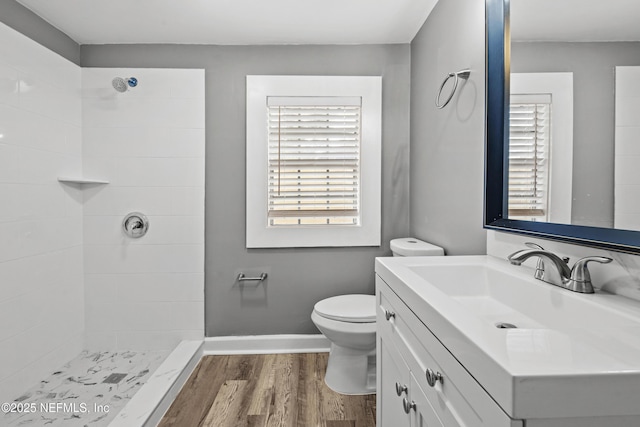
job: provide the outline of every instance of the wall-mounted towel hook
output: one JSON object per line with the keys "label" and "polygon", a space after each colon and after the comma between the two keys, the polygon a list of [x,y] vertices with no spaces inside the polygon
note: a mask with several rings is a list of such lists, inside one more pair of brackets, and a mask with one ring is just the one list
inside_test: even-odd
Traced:
{"label": "wall-mounted towel hook", "polygon": [[[470,75],[470,69],[465,69],[456,72],[450,73],[447,75],[440,87],[435,101],[435,104],[438,109],[444,108],[451,100],[456,92],[459,80],[461,78],[466,80]],[[442,94],[442,90],[450,78],[454,78],[454,83],[451,92],[448,97],[444,102],[445,103],[440,104],[440,98]]]}

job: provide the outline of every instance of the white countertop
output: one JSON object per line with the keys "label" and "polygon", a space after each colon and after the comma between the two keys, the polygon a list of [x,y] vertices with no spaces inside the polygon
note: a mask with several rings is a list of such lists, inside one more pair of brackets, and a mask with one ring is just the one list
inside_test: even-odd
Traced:
{"label": "white countertop", "polygon": [[[515,419],[623,415],[640,415],[640,303],[620,296],[602,293],[588,295],[576,293],[533,279],[533,269],[509,265],[508,261],[488,256],[454,256],[450,257],[418,257],[376,258],[376,272],[405,302],[503,409],[508,414]],[[478,278],[478,287],[484,286],[483,280],[503,281],[496,289],[505,289],[498,299],[470,296],[456,290],[444,292],[442,282],[435,286],[424,277],[436,277],[433,282],[447,280],[446,272],[459,272],[469,267],[481,273],[485,268],[497,273],[496,277]],[[515,323],[518,329],[499,329],[494,324],[499,321]]]}

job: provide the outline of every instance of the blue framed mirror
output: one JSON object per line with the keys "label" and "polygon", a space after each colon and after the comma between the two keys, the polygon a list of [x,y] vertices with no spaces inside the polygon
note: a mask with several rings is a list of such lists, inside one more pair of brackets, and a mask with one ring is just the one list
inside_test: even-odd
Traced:
{"label": "blue framed mirror", "polygon": [[[523,4],[548,12],[545,16],[548,22],[550,6],[560,8],[563,0],[543,0],[534,2],[523,0],[486,0],[486,40],[487,46],[485,185],[484,228],[522,234],[630,253],[640,253],[640,227],[624,221],[624,211],[618,216],[618,206],[614,204],[614,194],[618,194],[617,180],[621,173],[613,170],[618,159],[615,154],[619,148],[617,138],[619,120],[614,109],[599,114],[610,119],[603,131],[608,146],[595,146],[588,139],[595,130],[587,128],[593,124],[582,110],[588,98],[580,92],[586,71],[578,59],[580,54],[566,49],[577,47],[601,67],[603,92],[610,94],[609,105],[620,105],[620,101],[615,98],[620,89],[616,87],[622,73],[635,72],[633,68],[640,70],[640,34],[624,34],[629,39],[621,45],[609,40],[587,42],[578,39],[580,30],[565,37],[574,37],[557,44],[558,35],[550,35],[547,42],[536,39],[539,35],[527,35],[518,18],[525,15],[531,20],[532,10],[515,9]],[[517,152],[524,150],[517,140],[525,138],[516,133],[518,128],[531,125],[522,125],[525,113],[546,124],[538,127],[556,130],[553,117],[539,116],[546,105],[544,99],[518,98],[520,92],[529,94],[538,90],[518,89],[519,93],[512,93],[512,81],[520,86],[524,74],[562,74],[562,78],[570,78],[569,83],[555,85],[561,89],[568,88],[571,95],[570,150],[572,156],[566,164],[552,165],[548,157],[559,159],[559,155],[546,154],[546,160],[534,159],[533,173],[530,165],[519,171],[514,164],[527,162]],[[520,182],[529,180],[543,168],[552,169],[556,177],[569,170],[561,182],[568,183],[567,193],[552,187],[550,183],[534,184],[532,193],[523,197]],[[618,28],[624,15],[640,17],[640,9],[631,11],[619,10],[612,14],[597,8],[594,1],[594,18],[601,23],[605,15],[610,17]],[[555,135],[544,135],[534,129],[533,133],[552,149],[559,147],[564,139]],[[531,58],[553,58],[555,69],[545,70],[538,64],[531,65]],[[590,219],[591,212],[585,206],[597,199],[596,209],[605,212],[606,219]],[[559,202],[553,200],[542,207],[532,194],[554,194]],[[595,53],[600,47],[605,48],[611,58],[594,61]],[[577,151],[581,144],[597,158],[592,161],[585,161],[586,154]],[[560,214],[553,212],[549,206],[557,206],[565,204],[567,208]],[[593,38],[593,25],[587,22],[583,32]],[[599,177],[601,162],[613,165]],[[558,16],[558,27],[567,27],[571,19],[565,20]],[[554,120],[556,124],[567,123],[566,115]],[[594,198],[589,190],[590,186],[602,193]],[[562,58],[570,58],[575,64],[562,64]],[[515,202],[525,198],[528,204],[524,207]],[[516,178],[525,173],[530,174],[518,183]],[[626,168],[637,170],[640,185],[640,166]],[[638,18],[630,19],[632,26],[639,27],[635,23]],[[622,51],[635,53],[627,57],[622,55]],[[567,14],[576,10],[566,6]],[[562,111],[559,105],[549,110]],[[600,7],[613,9],[608,3]],[[533,50],[542,48],[549,49],[544,52]],[[553,15],[562,14],[559,8]],[[532,148],[537,157],[538,148]],[[547,99],[560,99],[555,95]],[[539,90],[544,96],[546,90]],[[535,40],[535,45],[527,40]],[[579,198],[584,194],[585,200]]]}

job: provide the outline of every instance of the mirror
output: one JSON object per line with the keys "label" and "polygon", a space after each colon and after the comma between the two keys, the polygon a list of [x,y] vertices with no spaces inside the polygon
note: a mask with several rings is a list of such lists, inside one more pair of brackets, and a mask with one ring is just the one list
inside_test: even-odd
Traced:
{"label": "mirror", "polygon": [[640,16],[640,3],[635,0],[535,0],[487,0],[487,109],[485,179],[485,227],[629,252],[640,252],[640,231],[640,211],[640,153],[640,27],[637,23]]}

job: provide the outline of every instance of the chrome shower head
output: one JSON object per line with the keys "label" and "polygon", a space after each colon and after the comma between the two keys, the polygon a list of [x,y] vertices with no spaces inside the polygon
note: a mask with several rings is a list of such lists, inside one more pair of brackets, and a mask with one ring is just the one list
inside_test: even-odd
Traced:
{"label": "chrome shower head", "polygon": [[121,93],[126,92],[128,88],[126,81],[122,78],[120,77],[116,77],[112,80],[112,84],[115,90]]}
{"label": "chrome shower head", "polygon": [[115,77],[112,81],[113,88],[118,92],[123,93],[127,91],[129,87],[136,87],[138,83],[138,79],[134,77],[130,77],[126,79],[119,77]]}

